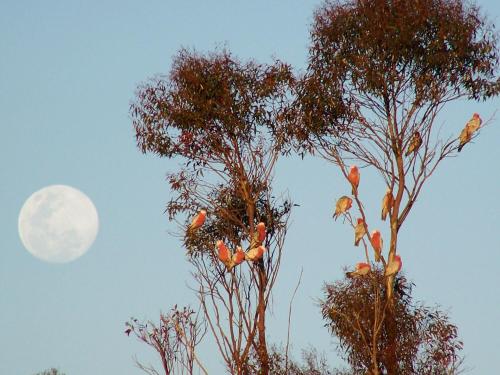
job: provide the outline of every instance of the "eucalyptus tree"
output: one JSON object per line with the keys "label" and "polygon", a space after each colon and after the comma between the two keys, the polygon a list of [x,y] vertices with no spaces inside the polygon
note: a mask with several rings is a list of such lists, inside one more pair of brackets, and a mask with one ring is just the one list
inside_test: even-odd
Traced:
{"label": "eucalyptus tree", "polygon": [[[229,372],[233,374],[246,374],[251,351],[256,352],[262,373],[267,374],[269,370],[268,346],[266,342],[266,312],[270,301],[271,291],[278,274],[291,204],[286,197],[273,195],[272,184],[275,166],[283,144],[282,130],[294,80],[290,67],[279,61],[266,65],[253,62],[240,62],[227,51],[205,54],[182,49],[175,58],[169,75],[157,77],[145,83],[138,88],[131,110],[138,146],[144,152],[149,152],[177,161],[179,168],[167,176],[173,195],[166,208],[169,218],[178,222],[188,258],[194,268],[192,273],[203,314]],[[202,225],[189,226],[191,219],[201,210],[206,217]],[[239,265],[231,261],[237,252],[245,252],[247,261]],[[265,252],[262,257],[251,257],[249,251],[258,247]],[[220,251],[229,249],[230,255],[227,260],[216,250],[216,243]],[[258,225],[265,227],[265,237],[261,238],[257,230]]]}
{"label": "eucalyptus tree", "polygon": [[[483,100],[499,95],[500,87],[498,75],[499,59],[497,35],[493,26],[476,5],[460,0],[349,0],[345,1],[326,1],[316,11],[312,25],[307,69],[297,84],[295,113],[297,121],[288,131],[302,152],[317,153],[337,166],[349,185],[353,185],[352,198],[345,196],[336,209],[336,216],[342,215],[357,231],[365,250],[365,261],[374,271],[378,267],[384,274],[385,292],[381,301],[387,315],[380,315],[376,321],[380,327],[386,318],[397,324],[395,316],[394,283],[400,265],[398,235],[426,183],[444,159],[456,155],[466,143],[479,134],[479,130],[492,119],[481,123],[477,116],[460,132],[449,129],[447,138],[436,120],[450,102],[460,99]],[[390,236],[385,254],[378,235],[370,236],[370,232],[379,213],[367,212],[361,195],[367,183],[362,177],[358,188],[350,176],[349,164],[355,164],[363,172],[367,167],[377,171],[387,189],[380,197],[384,203]],[[386,370],[390,373],[398,373],[396,359]],[[395,356],[394,334],[389,342]],[[375,360],[371,372],[380,373]],[[350,214],[354,211],[359,214],[359,222]],[[378,283],[373,281],[373,288],[378,290]],[[375,271],[370,276],[375,281]]]}
{"label": "eucalyptus tree", "polygon": [[463,358],[460,354],[464,344],[458,337],[458,328],[449,321],[448,315],[437,307],[430,307],[415,301],[412,296],[413,285],[403,276],[396,277],[395,297],[393,309],[394,325],[389,319],[384,319],[385,305],[382,301],[384,297],[384,273],[379,270],[372,272],[372,278],[366,277],[347,278],[325,285],[326,298],[321,304],[323,316],[331,333],[339,338],[339,354],[349,363],[352,374],[366,373],[411,374],[427,375],[438,374],[459,374],[462,370]]}

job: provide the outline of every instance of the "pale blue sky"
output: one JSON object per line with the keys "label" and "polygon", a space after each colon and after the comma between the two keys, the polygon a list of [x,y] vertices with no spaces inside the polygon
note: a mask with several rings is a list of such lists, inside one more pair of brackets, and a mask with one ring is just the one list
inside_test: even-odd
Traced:
{"label": "pale blue sky", "polygon": [[[309,26],[317,1],[74,1],[33,1],[3,0],[0,5],[0,126],[3,141],[0,151],[0,375],[28,375],[54,365],[70,375],[141,374],[132,361],[134,354],[153,363],[153,352],[123,333],[125,321],[131,316],[156,319],[160,310],[166,311],[174,304],[196,303],[195,297],[186,286],[190,270],[179,241],[167,233],[175,228],[162,212],[170,194],[164,175],[176,167],[175,162],[142,155],[136,148],[128,108],[137,84],[156,74],[168,72],[172,56],[182,46],[208,51],[225,43],[241,59],[253,58],[265,62],[276,56],[303,70],[306,60]],[[466,364],[473,374],[491,374],[496,365],[500,338],[499,246],[500,190],[500,113],[495,122],[457,158],[446,160],[424,190],[401,234],[400,248],[407,276],[416,283],[415,295],[429,304],[440,303],[458,326],[465,345]],[[352,230],[330,219],[335,199],[349,190],[336,169],[318,159],[282,160],[276,173],[276,191],[286,190],[299,206],[294,210],[280,277],[276,285],[268,341],[281,343],[285,339],[288,303],[301,269],[305,272],[296,298],[291,335],[295,352],[311,344],[326,352],[334,366],[340,364],[315,302],[322,294],[322,283],[340,278],[343,266],[358,262],[357,249],[352,246]],[[70,264],[47,264],[35,258],[22,248],[17,229],[17,217],[23,203],[34,191],[51,184],[68,184],[86,193],[96,205],[100,219],[100,231],[91,250],[80,259]],[[487,118],[500,108],[500,99],[484,103],[458,102],[447,107],[440,118],[444,134],[457,134],[473,111]],[[376,176],[363,174],[360,190],[366,197],[366,206],[376,218],[384,188]],[[220,364],[213,347],[207,342],[199,354],[213,374],[220,373]],[[500,19],[500,8],[495,0],[483,0],[478,2],[495,23]]]}

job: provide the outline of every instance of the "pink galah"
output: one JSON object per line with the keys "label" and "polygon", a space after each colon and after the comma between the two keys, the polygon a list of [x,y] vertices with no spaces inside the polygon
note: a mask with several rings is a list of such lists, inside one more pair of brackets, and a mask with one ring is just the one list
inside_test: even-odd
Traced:
{"label": "pink galah", "polygon": [[265,247],[261,245],[262,246],[255,247],[247,251],[245,255],[245,259],[249,261],[254,261],[258,260],[262,258],[264,253],[265,253],[266,249]]}
{"label": "pink galah", "polygon": [[417,153],[422,143],[422,139],[420,133],[417,131],[415,131],[409,144],[406,152],[405,156],[409,156],[413,153]]}
{"label": "pink galah", "polygon": [[371,268],[370,264],[362,262],[358,262],[360,263],[357,263],[354,271],[346,273],[346,276],[351,278],[355,277],[364,276],[368,274],[371,270]]}
{"label": "pink galah", "polygon": [[383,246],[383,239],[382,239],[380,231],[376,230],[373,230],[371,234],[371,242],[374,249],[375,257],[375,261],[380,261],[380,258]]}
{"label": "pink galah", "polygon": [[359,243],[362,238],[366,233],[364,222],[362,218],[358,218],[357,220],[357,224],[355,227],[355,240],[354,244],[355,246],[359,246]]}
{"label": "pink galah", "polygon": [[219,239],[216,243],[216,244],[218,251],[218,259],[225,264],[231,261],[231,253],[224,243],[220,240]]}
{"label": "pink galah", "polygon": [[194,218],[191,223],[188,229],[188,231],[192,233],[194,231],[201,227],[204,223],[206,218],[207,211],[202,209],[199,212]]}
{"label": "pink galah", "polygon": [[262,245],[263,241],[265,240],[266,234],[266,230],[265,225],[263,222],[259,222],[256,226],[253,236],[250,243],[250,248],[254,248],[259,246]]}
{"label": "pink galah", "polygon": [[257,240],[258,238],[258,242],[262,243],[265,239],[266,235],[266,227],[264,222],[259,222],[256,227],[258,235]]}
{"label": "pink galah", "polygon": [[399,255],[394,255],[393,259],[387,265],[385,272],[385,276],[391,276],[396,274],[401,270],[402,266],[402,261]]}
{"label": "pink galah", "polygon": [[359,185],[360,179],[360,174],[357,166],[355,165],[354,165],[350,167],[350,171],[347,177],[348,181],[351,183],[352,187],[352,194],[355,194]]}
{"label": "pink galah", "polygon": [[242,262],[245,258],[244,253],[238,245],[235,255],[227,248],[223,242],[219,240],[216,244],[218,251],[218,259],[225,265],[228,272],[230,272],[234,267]]}
{"label": "pink galah", "polygon": [[458,152],[460,152],[464,145],[468,143],[472,138],[473,133],[477,131],[480,127],[482,123],[482,119],[480,117],[478,113],[474,113],[472,118],[468,121],[461,133],[459,137],[460,142],[459,143]]}
{"label": "pink galah", "polygon": [[245,259],[245,253],[240,246],[238,246],[235,253],[233,254],[232,258],[232,262],[235,266],[241,264]]}
{"label": "pink galah", "polygon": [[351,198],[346,196],[342,196],[342,197],[338,199],[333,217],[335,220],[339,217],[338,216],[348,211],[352,206],[352,200]]}
{"label": "pink galah", "polygon": [[393,206],[394,202],[394,199],[391,188],[387,188],[386,193],[384,196],[382,203],[381,218],[384,222],[385,221],[388,213],[389,213]]}
{"label": "pink galah", "polygon": [[473,132],[477,131],[480,127],[482,123],[482,120],[479,114],[478,113],[474,113],[472,118],[467,122],[466,126]]}

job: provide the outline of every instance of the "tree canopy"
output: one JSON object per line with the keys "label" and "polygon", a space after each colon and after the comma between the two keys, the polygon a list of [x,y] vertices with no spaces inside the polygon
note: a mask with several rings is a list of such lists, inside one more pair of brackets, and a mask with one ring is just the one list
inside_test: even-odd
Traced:
{"label": "tree canopy", "polygon": [[329,329],[339,339],[339,353],[351,366],[354,373],[364,373],[375,367],[382,373],[415,374],[455,374],[461,364],[460,351],[464,344],[458,339],[458,328],[449,322],[447,315],[437,308],[432,308],[413,301],[412,294],[412,284],[408,282],[404,276],[398,276],[395,285],[397,299],[394,309],[395,322],[385,318],[388,312],[384,303],[385,293],[384,277],[380,270],[375,270],[372,274],[374,278],[347,278],[325,286],[326,299],[321,303],[323,315]]}
{"label": "tree canopy", "polygon": [[[456,154],[484,125],[476,113],[458,137],[443,138],[435,120],[447,103],[462,98],[481,100],[500,94],[499,55],[495,30],[477,7],[460,0],[332,0],[320,5],[313,18],[307,70],[297,78],[288,65],[279,61],[267,65],[236,60],[228,51],[202,54],[182,49],[175,58],[169,75],[156,78],[139,87],[131,111],[139,149],[180,161],[180,168],[167,176],[174,197],[166,204],[170,219],[184,219],[180,225],[203,315],[230,374],[263,373],[332,374],[325,360],[314,352],[305,355],[305,366],[296,363],[288,357],[288,343],[284,354],[267,345],[265,316],[279,269],[292,203],[272,192],[272,180],[278,156],[289,153],[291,144],[300,152],[317,153],[337,166],[352,188],[352,197],[344,195],[336,202],[335,215],[350,223],[367,262],[359,262],[349,278],[327,286],[321,312],[331,332],[339,338],[341,351],[354,373],[443,373],[457,370],[462,343],[457,337],[457,329],[443,312],[412,302],[410,285],[399,272],[402,265],[397,235],[427,180],[445,158]],[[365,166],[376,169],[386,184],[381,219],[389,218],[390,241],[385,250],[380,230],[369,231],[376,226],[373,213],[368,212],[362,200],[365,186],[360,174]],[[200,226],[188,223],[197,212],[204,213]],[[231,261],[236,253],[245,253],[246,264]],[[247,256],[254,249],[262,249],[259,258]],[[375,257],[372,263],[369,248],[373,247]],[[356,208],[360,217],[353,216]]]}
{"label": "tree canopy", "polygon": [[[360,168],[371,167],[378,171],[392,197],[388,212],[391,234],[388,261],[392,261],[396,253],[398,233],[419,195],[424,184],[446,157],[455,155],[472,136],[476,136],[480,125],[464,129],[465,135],[444,137],[435,123],[438,116],[448,102],[461,98],[480,100],[498,95],[500,91],[498,39],[494,27],[477,7],[460,0],[352,0],[348,1],[327,1],[316,11],[312,27],[307,70],[297,83],[295,109],[297,120],[290,130],[299,149],[318,153],[341,168],[342,174],[347,178],[347,162],[355,162]],[[368,232],[368,221],[362,206],[361,197],[356,193],[355,200]]]}
{"label": "tree canopy", "polygon": [[411,119],[420,107],[427,108],[420,116],[420,120],[424,120],[427,112],[432,110],[451,100],[464,96],[473,99],[485,99],[498,94],[500,90],[500,82],[498,77],[499,57],[497,45],[497,35],[492,24],[481,14],[479,8],[459,0],[354,0],[350,1],[327,1],[316,11],[312,28],[309,63],[299,94],[305,115],[303,119],[308,133],[312,135],[321,135],[333,130],[332,125],[347,124],[354,120],[362,120],[367,106],[377,114],[400,121],[400,132],[405,135],[412,126],[403,119]]}
{"label": "tree canopy", "polygon": [[[272,192],[273,171],[283,145],[281,130],[294,78],[289,67],[278,61],[270,65],[263,65],[253,62],[241,63],[227,51],[205,54],[181,50],[175,59],[169,76],[155,79],[139,88],[136,99],[131,108],[138,146],[145,152],[151,152],[170,158],[178,157],[181,164],[179,170],[168,175],[168,181],[175,196],[167,203],[167,210],[171,219],[181,216],[185,221],[182,227],[184,242],[190,261],[194,267],[193,275],[202,310],[222,356],[230,373],[245,373],[252,349],[257,354],[260,366],[265,369],[269,366],[265,322],[266,311],[278,272],[291,204],[289,200],[278,198]],[[188,222],[199,210],[205,211],[207,217],[202,227],[191,231]],[[244,253],[248,266],[232,260]],[[257,225],[265,229],[261,236],[257,231]],[[260,258],[256,259],[252,255],[261,250]]]}

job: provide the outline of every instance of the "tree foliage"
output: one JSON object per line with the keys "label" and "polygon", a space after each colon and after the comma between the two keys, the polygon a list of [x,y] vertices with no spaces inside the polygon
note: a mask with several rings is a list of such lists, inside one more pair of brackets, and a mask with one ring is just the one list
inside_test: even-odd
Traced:
{"label": "tree foliage", "polygon": [[[289,66],[278,61],[271,65],[261,65],[254,62],[241,63],[226,51],[204,55],[182,49],[175,59],[169,76],[155,79],[139,88],[131,109],[138,145],[144,152],[151,152],[180,161],[179,170],[168,175],[168,181],[174,196],[166,206],[170,219],[184,219],[181,229],[190,261],[194,267],[193,275],[202,310],[225,363],[231,373],[244,373],[251,350],[258,352],[261,366],[268,367],[265,318],[271,291],[278,273],[288,216],[292,205],[288,199],[275,196],[271,190],[274,167],[283,145],[281,130],[294,79]],[[233,251],[239,246],[249,251],[254,245],[256,226],[260,221],[266,225],[266,236],[263,244],[267,250],[263,258],[229,270],[219,261],[215,247],[216,241],[222,241]],[[202,208],[208,212],[205,224],[195,232],[187,229],[191,217]]]}
{"label": "tree foliage", "polygon": [[[425,183],[443,159],[456,154],[458,137],[442,138],[439,127],[435,125],[436,118],[448,102],[462,98],[485,99],[498,95],[500,90],[498,40],[493,27],[477,8],[460,0],[354,0],[345,2],[327,1],[317,10],[312,27],[307,71],[296,86],[295,111],[298,119],[289,132],[300,149],[318,153],[340,167],[342,174],[347,178],[347,163],[354,161],[360,167],[372,167],[378,172],[394,198],[392,206],[388,211],[390,238],[387,260],[392,262],[398,248],[398,233],[417,199]],[[408,153],[410,146],[415,136],[421,139],[420,146]],[[356,195],[356,204],[367,224],[362,207],[362,200]]]}
{"label": "tree foliage", "polygon": [[272,65],[263,65],[253,62],[241,63],[226,51],[205,55],[182,49],[174,60],[168,78],[160,77],[140,87],[136,96],[137,100],[130,106],[138,144],[143,152],[149,151],[165,157],[183,156],[196,165],[206,166],[209,162],[218,164],[235,161],[226,159],[235,148],[258,144],[264,131],[274,135],[281,122],[280,118],[285,108],[283,104],[287,101],[290,85],[294,80],[289,66],[278,61]]}
{"label": "tree foliage", "polygon": [[[456,337],[456,329],[440,311],[412,305],[409,289],[404,296],[394,291],[399,284],[394,275],[383,277],[385,270],[404,249],[398,242],[399,232],[419,196],[421,190],[443,159],[455,155],[458,148],[457,135],[444,138],[435,120],[449,102],[462,98],[482,100],[498,95],[500,89],[498,40],[494,28],[476,6],[457,0],[353,0],[349,1],[327,1],[316,11],[312,27],[307,71],[297,82],[295,107],[296,123],[288,129],[299,151],[317,153],[337,166],[348,182],[349,164],[354,163],[363,171],[365,167],[374,168],[383,179],[391,204],[387,206],[390,236],[387,248],[374,258],[383,265],[372,263],[368,245],[378,252],[370,234],[362,239],[366,261],[373,271],[367,277],[340,282],[327,287],[328,297],[323,307],[324,317],[330,319],[332,333],[339,337],[341,349],[355,372],[366,371],[373,373],[444,373],[455,368],[461,344]],[[375,219],[380,214],[367,211],[363,199],[365,185],[361,177],[361,184],[352,188],[352,199],[367,234],[377,225]],[[355,217],[349,211],[344,216],[355,230]],[[385,194],[380,191],[381,202]]]}
{"label": "tree foliage", "polygon": [[307,71],[298,88],[299,100],[303,110],[304,132],[299,135],[306,139],[317,136],[334,135],[343,130],[352,130],[357,137],[372,136],[370,130],[363,134],[362,129],[369,123],[374,123],[374,115],[384,122],[395,122],[398,131],[388,135],[392,138],[388,146],[403,150],[403,142],[415,127],[420,127],[447,102],[462,97],[473,99],[484,99],[497,95],[499,91],[497,35],[493,27],[481,13],[479,8],[459,0],[352,0],[348,1],[327,1],[316,11],[311,32],[310,56]]}
{"label": "tree foliage", "polygon": [[[449,322],[447,314],[436,308],[430,308],[412,300],[412,285],[402,276],[398,276],[395,283],[396,296],[393,315],[395,320],[384,319],[384,315],[388,312],[385,296],[386,288],[383,274],[379,271],[374,271],[370,277],[347,278],[325,286],[326,299],[321,303],[323,316],[327,322],[327,326],[339,341],[339,352],[350,365],[354,373],[373,373],[374,360],[380,373],[415,374],[456,374],[461,363],[460,352],[463,346],[458,337],[457,327]],[[395,367],[393,361],[398,362]],[[395,346],[391,351],[391,345]]]}
{"label": "tree foliage", "polygon": [[[327,287],[327,297],[322,306],[331,331],[339,338],[341,350],[354,372],[426,374],[456,371],[461,347],[456,328],[441,311],[413,303],[410,286],[403,277],[383,274],[399,252],[398,234],[426,182],[444,158],[457,155],[457,136],[442,137],[435,120],[448,102],[462,98],[480,100],[496,96],[500,91],[498,75],[499,55],[495,30],[477,7],[460,0],[349,0],[345,1],[327,1],[316,11],[312,27],[307,71],[297,80],[288,65],[278,61],[268,65],[239,61],[227,51],[203,54],[182,49],[175,58],[169,75],[157,77],[140,86],[130,109],[139,149],[178,161],[179,168],[167,176],[173,195],[166,208],[169,218],[178,222],[196,285],[195,289],[209,330],[230,374],[335,374],[317,354],[306,355],[304,366],[292,361],[278,350],[269,350],[266,340],[266,313],[279,268],[292,204],[290,199],[274,194],[272,181],[278,156],[288,153],[291,144],[301,153],[317,153],[337,166],[348,181],[348,163],[355,162],[361,168],[370,167],[378,171],[392,198],[388,211],[390,236],[387,253],[376,257],[381,263],[371,262],[369,247],[377,248],[370,236],[362,237],[366,260],[372,270],[368,277],[340,281]],[[262,244],[267,250],[263,258],[230,268],[219,261],[215,243],[220,240],[233,251],[239,247],[248,251],[255,245],[256,225],[261,222],[265,223],[266,235]],[[366,235],[374,225],[373,213],[365,211],[363,200],[363,178],[360,186],[352,186],[352,200],[361,217]],[[196,230],[189,230],[189,221],[201,208],[208,212],[205,224]],[[355,218],[348,212],[343,216],[355,228]]]}
{"label": "tree foliage", "polygon": [[[301,362],[297,361],[289,357],[284,348],[274,345],[270,348],[269,363],[270,361],[269,371],[269,375],[346,375],[341,372],[330,367],[325,354],[320,354],[315,348],[310,348],[302,351]],[[260,374],[260,366],[254,352],[248,367],[250,374]]]}
{"label": "tree foliage", "polygon": [[[195,351],[196,347],[201,341],[206,332],[206,325],[199,321],[198,315],[191,307],[185,307],[179,310],[175,305],[168,314],[161,313],[158,325],[151,321],[145,322],[140,322],[135,317],[125,324],[127,328],[125,332],[128,335],[132,334],[141,341],[153,348],[158,354],[162,363],[163,371],[165,375],[191,375],[195,373],[195,369],[201,369],[205,374],[207,373],[203,366],[198,359]],[[137,361],[136,362],[139,368],[151,375],[158,375],[158,372],[151,366],[144,365]]]}

